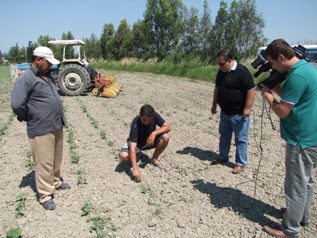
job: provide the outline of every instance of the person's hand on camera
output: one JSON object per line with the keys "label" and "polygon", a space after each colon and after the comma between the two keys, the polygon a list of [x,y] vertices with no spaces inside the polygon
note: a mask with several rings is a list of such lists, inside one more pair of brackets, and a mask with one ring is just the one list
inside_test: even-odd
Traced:
{"label": "person's hand on camera", "polygon": [[262,97],[266,99],[269,95],[272,95],[271,89],[268,87],[264,85],[261,85],[261,93]]}

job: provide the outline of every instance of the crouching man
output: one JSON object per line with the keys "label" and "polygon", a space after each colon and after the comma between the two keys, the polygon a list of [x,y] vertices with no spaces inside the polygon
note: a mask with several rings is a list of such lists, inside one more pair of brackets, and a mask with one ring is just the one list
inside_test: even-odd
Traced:
{"label": "crouching man", "polygon": [[[168,133],[170,131],[170,127],[166,121],[156,112],[152,106],[148,105],[145,105],[141,107],[139,115],[132,120],[129,137],[121,149],[119,156],[121,161],[126,161],[130,160],[132,168],[132,176],[135,181],[141,181],[140,171],[137,163],[140,158],[142,150],[155,149],[155,150],[151,159],[151,163],[155,166],[161,167],[161,163],[158,158],[165,149],[168,144],[170,137]],[[159,128],[155,127],[158,125]]]}

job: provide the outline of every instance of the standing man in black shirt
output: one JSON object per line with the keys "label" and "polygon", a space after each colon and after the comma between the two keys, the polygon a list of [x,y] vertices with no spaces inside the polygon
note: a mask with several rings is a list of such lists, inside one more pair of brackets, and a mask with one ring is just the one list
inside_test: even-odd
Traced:
{"label": "standing man in black shirt", "polygon": [[[137,181],[141,181],[140,171],[138,167],[137,162],[141,154],[142,149],[143,150],[151,149],[156,148],[151,159],[151,163],[155,166],[162,166],[158,158],[165,149],[168,144],[170,137],[168,133],[170,131],[170,127],[166,121],[156,112],[152,106],[148,105],[145,105],[141,107],[139,115],[132,121],[129,137],[126,144],[124,144],[120,152],[119,156],[121,161],[125,161],[130,160],[132,167],[132,172],[133,178]],[[159,128],[155,129],[158,124]]]}
{"label": "standing man in black shirt", "polygon": [[250,117],[251,108],[253,104],[255,95],[255,85],[252,76],[247,68],[235,61],[230,50],[222,50],[217,55],[217,61],[219,68],[216,79],[216,84],[214,92],[213,101],[211,109],[211,113],[214,114],[217,112],[217,105],[218,103],[221,109],[219,129],[220,136],[219,149],[220,157],[217,162],[226,162],[230,159],[228,156],[230,149],[232,134],[233,132],[235,136],[236,151],[235,160],[236,164],[232,172],[236,174],[243,172],[247,162],[247,152]]}

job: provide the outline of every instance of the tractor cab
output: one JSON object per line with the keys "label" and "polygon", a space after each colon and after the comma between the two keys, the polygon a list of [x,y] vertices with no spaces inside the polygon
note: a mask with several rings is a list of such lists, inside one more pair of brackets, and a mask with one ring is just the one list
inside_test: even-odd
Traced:
{"label": "tractor cab", "polygon": [[56,66],[52,68],[52,75],[56,80],[58,86],[62,94],[72,96],[80,95],[91,87],[91,79],[90,75],[88,71],[88,62],[86,58],[84,50],[82,46],[85,45],[85,42],[81,40],[52,40],[47,43],[54,46],[61,48],[61,52],[60,65]]}

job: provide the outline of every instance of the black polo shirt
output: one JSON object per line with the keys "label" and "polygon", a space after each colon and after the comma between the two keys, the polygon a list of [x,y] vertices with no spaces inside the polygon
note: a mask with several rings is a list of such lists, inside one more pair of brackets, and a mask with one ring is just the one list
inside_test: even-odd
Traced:
{"label": "black polo shirt", "polygon": [[218,70],[216,79],[217,95],[217,101],[221,109],[225,114],[230,115],[242,114],[245,105],[247,93],[249,89],[255,88],[255,86],[252,75],[246,67],[238,63],[236,69],[225,72]]}
{"label": "black polo shirt", "polygon": [[146,126],[141,122],[140,117],[140,116],[135,117],[131,124],[130,134],[129,135],[128,142],[133,142],[137,143],[137,147],[141,149],[142,148],[147,144],[147,139],[152,132],[156,130],[156,126],[162,127],[162,126],[165,122],[165,120],[156,112],[155,111],[153,118],[153,119],[150,124]]}

